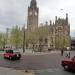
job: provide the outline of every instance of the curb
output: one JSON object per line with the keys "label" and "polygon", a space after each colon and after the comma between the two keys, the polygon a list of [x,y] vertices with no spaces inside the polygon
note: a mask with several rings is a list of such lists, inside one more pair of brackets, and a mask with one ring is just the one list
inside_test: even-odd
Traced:
{"label": "curb", "polygon": [[40,52],[42,53],[39,52],[37,53],[24,53],[21,55],[41,55],[52,54],[60,54],[60,52],[46,52],[48,53],[44,52]]}

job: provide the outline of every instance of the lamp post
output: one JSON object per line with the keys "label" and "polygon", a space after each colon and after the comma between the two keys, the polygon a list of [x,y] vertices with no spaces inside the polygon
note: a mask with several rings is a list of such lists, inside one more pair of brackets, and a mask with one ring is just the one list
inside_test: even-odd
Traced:
{"label": "lamp post", "polygon": [[8,37],[9,33],[8,35],[9,31],[9,28],[6,28],[6,34],[5,35],[7,36],[4,36],[4,47],[6,47],[7,46],[8,48]]}
{"label": "lamp post", "polygon": [[11,28],[7,28],[6,31],[6,37],[5,41],[6,41],[5,45],[8,47],[12,47],[10,41],[11,30],[13,30]]}
{"label": "lamp post", "polygon": [[9,28],[7,28],[6,31],[6,44],[8,44],[8,36]]}
{"label": "lamp post", "polygon": [[24,24],[23,31],[23,54],[25,51],[25,26]]}

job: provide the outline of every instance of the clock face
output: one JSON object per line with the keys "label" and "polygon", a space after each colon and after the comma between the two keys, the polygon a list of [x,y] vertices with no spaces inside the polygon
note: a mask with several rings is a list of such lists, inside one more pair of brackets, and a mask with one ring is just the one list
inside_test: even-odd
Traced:
{"label": "clock face", "polygon": [[37,12],[35,12],[36,17],[37,16]]}
{"label": "clock face", "polygon": [[29,15],[32,15],[32,12],[29,12]]}

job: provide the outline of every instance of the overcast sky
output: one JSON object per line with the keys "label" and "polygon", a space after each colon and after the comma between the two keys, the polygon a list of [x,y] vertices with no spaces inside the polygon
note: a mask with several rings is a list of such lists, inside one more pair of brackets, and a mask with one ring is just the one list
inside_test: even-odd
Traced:
{"label": "overcast sky", "polygon": [[[68,13],[69,17],[69,21],[71,28],[71,33],[72,31],[71,35],[73,32],[72,32],[75,28],[75,4],[74,0],[37,0],[37,4],[39,8],[39,24],[41,23],[45,23],[45,21],[48,21],[48,23],[51,19],[53,21],[55,20],[55,16],[62,17],[60,18],[64,18],[66,17],[66,13]],[[21,27],[25,24],[26,26],[27,20],[27,9],[30,4],[30,1],[32,0],[0,0],[0,31],[4,31],[7,29],[5,28],[10,28],[15,25],[17,24],[18,25]],[[62,11],[60,10],[63,9]]]}

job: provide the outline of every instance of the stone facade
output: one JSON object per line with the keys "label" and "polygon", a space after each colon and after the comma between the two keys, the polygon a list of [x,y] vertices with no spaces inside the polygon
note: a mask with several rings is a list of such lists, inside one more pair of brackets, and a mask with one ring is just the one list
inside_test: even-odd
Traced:
{"label": "stone facade", "polygon": [[47,21],[45,25],[43,23],[41,27],[41,24],[39,28],[38,25],[38,18],[39,14],[38,16],[39,10],[38,6],[37,8],[37,4],[36,0],[31,0],[30,7],[28,7],[28,15],[27,26],[27,30],[31,32],[33,30],[35,30],[44,27],[42,28],[47,28],[45,29],[49,32],[48,36],[42,38],[43,41],[40,41],[41,37],[38,41],[38,45],[40,45],[37,47],[41,46],[40,49],[42,46],[42,50],[45,50],[43,49],[48,50],[48,48],[54,48],[52,49],[57,48],[67,48],[65,47],[70,46],[70,25],[68,21],[68,15],[66,12],[66,17],[64,18],[57,18],[57,15],[55,18],[55,22],[51,23],[53,22],[51,20],[49,25]]}

